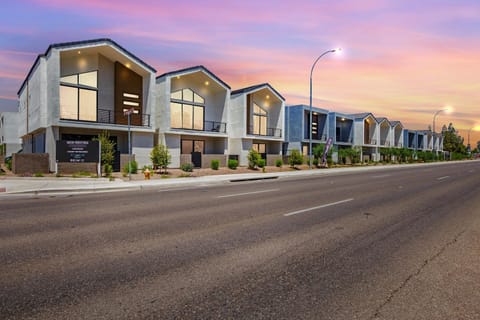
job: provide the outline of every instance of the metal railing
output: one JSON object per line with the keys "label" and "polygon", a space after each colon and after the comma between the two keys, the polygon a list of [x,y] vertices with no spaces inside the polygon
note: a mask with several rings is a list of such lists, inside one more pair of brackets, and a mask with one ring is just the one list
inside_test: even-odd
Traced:
{"label": "metal railing", "polygon": [[226,133],[226,123],[222,122],[212,121],[204,121],[203,124],[203,128],[199,129],[191,127],[182,127],[184,126],[178,127],[172,127],[172,129],[177,129],[193,131],[207,132],[211,132]]}
{"label": "metal railing", "polygon": [[[114,112],[113,110],[99,109],[97,111],[97,120],[96,122],[100,123],[115,124],[128,125],[128,120],[127,116],[125,116],[123,112]],[[136,114],[132,113],[130,116],[130,126],[141,126],[150,127],[150,114]]]}
{"label": "metal railing", "polygon": [[254,130],[253,126],[250,126],[247,131],[247,134],[251,135],[262,136],[277,137],[281,137],[282,133],[282,130],[278,128],[267,128],[265,132],[254,132]]}

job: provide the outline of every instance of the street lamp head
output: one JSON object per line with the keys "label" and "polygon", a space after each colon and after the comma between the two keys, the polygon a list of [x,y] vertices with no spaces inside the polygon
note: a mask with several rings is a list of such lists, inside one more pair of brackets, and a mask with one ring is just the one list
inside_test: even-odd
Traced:
{"label": "street lamp head", "polygon": [[333,49],[334,52],[338,54],[341,53],[342,49],[343,48],[338,47],[340,48]]}

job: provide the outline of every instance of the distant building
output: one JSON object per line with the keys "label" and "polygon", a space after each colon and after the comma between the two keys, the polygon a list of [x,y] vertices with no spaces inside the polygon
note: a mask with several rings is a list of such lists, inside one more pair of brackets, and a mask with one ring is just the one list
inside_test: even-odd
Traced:
{"label": "distant building", "polygon": [[22,142],[18,134],[19,120],[20,120],[18,112],[0,112],[0,156],[3,157],[10,156],[15,153],[22,149]]}

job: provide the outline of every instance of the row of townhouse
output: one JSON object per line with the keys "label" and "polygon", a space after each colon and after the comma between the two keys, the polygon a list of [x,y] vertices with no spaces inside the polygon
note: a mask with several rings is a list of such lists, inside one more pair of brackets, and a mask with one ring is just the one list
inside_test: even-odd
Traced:
{"label": "row of townhouse", "polygon": [[376,117],[371,113],[345,114],[314,107],[312,107],[311,126],[310,122],[310,107],[305,105],[295,105],[286,107],[285,122],[286,140],[283,150],[285,154],[294,149],[301,150],[304,155],[309,155],[310,134],[309,130],[312,129],[312,148],[319,144],[325,144],[328,138],[332,137],[332,143],[337,149],[356,147],[361,147],[361,160],[381,161],[381,148],[406,148],[416,151],[422,151],[443,152],[443,137],[441,133],[434,133],[429,130],[406,130],[400,121],[391,121],[386,118]]}
{"label": "row of townhouse", "polygon": [[[252,147],[264,155],[270,165],[280,157],[284,134],[283,129],[285,99],[267,83],[235,90],[202,65],[166,73],[157,77],[155,69],[110,39],[96,39],[87,41],[51,44],[44,54],[38,56],[18,92],[19,102],[17,117],[11,119],[10,134],[20,139],[24,153],[49,153],[50,170],[54,171],[56,162],[56,142],[60,140],[88,141],[96,138],[102,131],[107,130],[115,143],[116,155],[129,153],[128,134],[131,133],[131,151],[140,166],[150,164],[150,153],[154,145],[161,143],[167,146],[172,157],[171,167],[179,167],[182,163],[191,162],[197,167],[210,166],[211,159],[218,159],[224,167],[229,157],[238,159],[240,165],[246,165],[248,152]],[[130,122],[125,114],[126,110],[132,110]],[[121,167],[116,160],[117,170]]]}
{"label": "row of townhouse", "polygon": [[[56,142],[62,140],[93,140],[106,129],[115,143],[117,159],[115,169],[120,170],[120,154],[129,154],[128,133],[131,134],[131,151],[140,167],[150,164],[150,153],[154,145],[161,143],[167,146],[172,157],[171,167],[179,167],[184,163],[192,163],[197,167],[208,167],[214,158],[225,167],[229,158],[238,159],[241,166],[247,165],[248,150],[255,149],[272,165],[290,150],[296,148],[307,154],[309,134],[309,108],[303,105],[285,107],[285,98],[267,83],[235,90],[205,67],[198,66],[166,73],[157,77],[155,69],[110,39],[97,39],[85,41],[53,44],[44,53],[38,56],[18,92],[19,101],[18,112],[2,114],[0,133],[8,137],[6,155],[22,148],[24,153],[48,153],[51,172],[56,168]],[[362,146],[363,156],[379,161],[379,148],[390,146],[442,150],[441,136],[426,132],[406,130],[400,122],[374,117],[371,113],[350,115],[313,108],[312,134],[313,144],[324,143],[329,136],[338,148]],[[130,121],[124,113],[131,109]]]}

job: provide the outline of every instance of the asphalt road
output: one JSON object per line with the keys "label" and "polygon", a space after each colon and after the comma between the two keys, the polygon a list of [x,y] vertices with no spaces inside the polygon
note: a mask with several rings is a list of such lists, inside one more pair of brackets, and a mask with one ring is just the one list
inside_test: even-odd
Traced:
{"label": "asphalt road", "polygon": [[168,190],[164,189],[82,195],[42,196],[0,201],[0,319],[364,319],[480,319],[480,161],[463,163],[358,173],[231,183]]}

